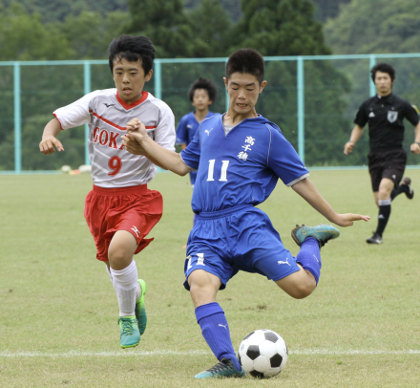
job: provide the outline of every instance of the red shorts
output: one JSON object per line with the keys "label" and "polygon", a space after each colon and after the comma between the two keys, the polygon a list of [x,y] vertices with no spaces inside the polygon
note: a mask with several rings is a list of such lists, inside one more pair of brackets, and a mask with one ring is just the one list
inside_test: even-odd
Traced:
{"label": "red shorts", "polygon": [[95,186],[88,194],[85,201],[84,215],[96,245],[97,251],[97,259],[103,261],[108,261],[108,248],[115,232],[119,230],[124,230],[129,232],[136,238],[138,245],[135,253],[139,252],[147,246],[154,238],[144,239],[160,219],[162,215],[163,203],[161,194],[157,191],[149,190],[145,184],[137,186],[120,188],[103,188]]}

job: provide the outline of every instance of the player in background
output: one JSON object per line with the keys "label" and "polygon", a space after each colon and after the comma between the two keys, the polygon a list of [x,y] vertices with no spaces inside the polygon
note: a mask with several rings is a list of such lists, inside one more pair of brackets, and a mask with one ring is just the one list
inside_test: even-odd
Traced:
{"label": "player in background", "polygon": [[[188,96],[195,110],[183,116],[180,121],[177,127],[177,145],[178,143],[183,151],[192,140],[201,122],[206,118],[210,117],[214,113],[208,110],[211,104],[215,101],[217,90],[213,82],[208,79],[200,77],[190,85]],[[189,173],[191,186],[194,187],[197,173],[194,169]],[[186,250],[186,243],[182,248]]]}
{"label": "player in background", "polygon": [[[194,111],[190,112],[182,117],[176,129],[177,139],[177,145],[178,143],[183,151],[192,140],[200,124],[204,119],[213,115],[213,112],[209,111],[209,107],[215,101],[217,90],[215,86],[211,80],[200,77],[191,84],[188,94],[189,99],[194,107]],[[192,186],[194,186],[196,178],[196,171],[190,171],[190,181]]]}
{"label": "player in background", "polygon": [[309,173],[294,149],[276,125],[257,113],[255,107],[260,95],[267,83],[264,79],[264,60],[257,51],[250,49],[239,49],[228,58],[224,80],[229,100],[228,111],[224,114],[216,114],[203,121],[195,138],[180,154],[165,149],[148,137],[143,123],[136,119],[127,124],[128,131],[123,141],[128,151],[145,155],[158,164],[180,175],[185,175],[193,169],[198,169],[196,184],[193,191],[192,206],[196,219],[188,239],[185,266],[186,281],[184,285],[190,292],[195,309],[196,319],[201,328],[203,336],[219,362],[211,368],[196,375],[195,378],[231,377],[243,377],[244,372],[235,353],[230,336],[228,323],[222,308],[216,301],[217,291],[226,287],[229,280],[240,270],[263,274],[293,298],[304,298],[315,290],[320,274],[321,264],[320,247],[330,239],[338,237],[339,231],[331,225],[299,226],[292,230],[292,237],[301,248],[296,258],[284,247],[278,233],[265,213],[255,206],[264,201],[274,189],[279,178],[301,196],[313,207],[331,222],[341,226],[350,226],[357,220],[369,220],[368,216],[350,213],[338,214],[319,193],[309,178]]}
{"label": "player in background", "polygon": [[350,139],[344,146],[344,154],[347,155],[352,152],[355,145],[362,135],[365,124],[368,122],[370,150],[368,156],[368,163],[374,199],[379,209],[377,227],[375,233],[365,241],[370,244],[381,244],[383,240],[383,234],[390,217],[392,200],[402,192],[411,200],[415,194],[411,187],[411,179],[407,177],[400,182],[404,173],[406,162],[406,153],[403,147],[404,130],[403,119],[407,119],[415,128],[414,141],[410,146],[411,153],[420,154],[420,125],[417,108],[392,93],[392,88],[395,78],[395,70],[390,64],[380,63],[371,68],[371,76],[376,88],[376,95],[364,101],[359,108],[354,121],[355,125],[352,130]]}
{"label": "player in background", "polygon": [[105,263],[116,293],[119,309],[120,344],[122,348],[137,346],[146,327],[147,319],[144,303],[146,284],[142,279],[138,279],[138,269],[132,256],[145,248],[154,238],[145,238],[162,216],[162,195],[157,191],[148,189],[147,184],[154,176],[156,171],[155,165],[143,156],[134,155],[126,151],[122,143],[122,137],[126,132],[126,122],[138,116],[144,123],[148,136],[165,149],[173,152],[175,141],[175,129],[174,116],[167,104],[144,90],[144,86],[152,77],[155,52],[153,44],[147,37],[122,35],[112,41],[109,47],[109,64],[116,88],[93,91],[72,103],[54,111],[54,118],[45,126],[39,148],[42,153],[49,154],[55,151],[64,151],[64,147],[57,137],[61,131],[87,123],[89,127],[89,141],[88,145],[92,170],[93,188],[86,197],[84,214],[97,248],[97,259]]}

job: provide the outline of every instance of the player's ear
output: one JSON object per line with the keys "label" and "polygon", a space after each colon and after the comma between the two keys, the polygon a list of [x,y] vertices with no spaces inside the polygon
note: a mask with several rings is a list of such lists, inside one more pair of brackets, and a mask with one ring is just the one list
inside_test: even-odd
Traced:
{"label": "player's ear", "polygon": [[226,77],[223,77],[223,79],[226,89],[228,85],[228,81]]}
{"label": "player's ear", "polygon": [[262,93],[263,90],[267,84],[267,82],[265,79],[260,85],[260,89],[259,93]]}
{"label": "player's ear", "polygon": [[150,80],[152,77],[153,73],[153,69],[151,69],[145,76],[145,82],[151,81]]}

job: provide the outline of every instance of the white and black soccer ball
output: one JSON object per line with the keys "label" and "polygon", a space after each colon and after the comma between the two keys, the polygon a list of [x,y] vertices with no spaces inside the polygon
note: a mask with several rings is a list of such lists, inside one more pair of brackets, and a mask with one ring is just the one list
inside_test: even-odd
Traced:
{"label": "white and black soccer ball", "polygon": [[262,378],[272,377],[280,373],[286,365],[288,357],[288,349],[286,344],[282,337],[277,333],[271,330],[264,329],[260,329],[252,332],[243,339],[239,347],[239,359],[243,369],[253,377]]}

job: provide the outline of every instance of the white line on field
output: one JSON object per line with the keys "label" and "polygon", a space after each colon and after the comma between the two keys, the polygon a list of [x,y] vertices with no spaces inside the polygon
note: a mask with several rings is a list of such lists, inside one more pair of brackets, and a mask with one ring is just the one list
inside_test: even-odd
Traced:
{"label": "white line on field", "polygon": [[[66,358],[89,357],[114,357],[129,356],[133,357],[154,356],[164,355],[185,356],[193,356],[211,354],[207,351],[194,350],[186,351],[167,350],[147,351],[132,350],[110,351],[97,352],[81,351],[55,352],[55,353],[48,352],[28,351],[14,352],[4,351],[0,351],[0,358]],[[396,350],[340,350],[318,349],[302,349],[300,350],[289,351],[289,354],[294,355],[337,355],[341,356],[350,355],[420,355],[420,349]]]}

